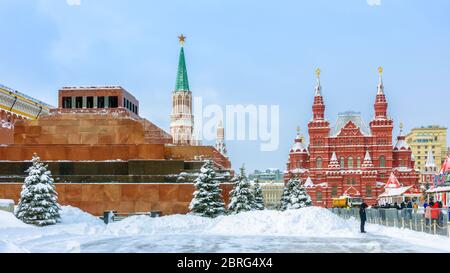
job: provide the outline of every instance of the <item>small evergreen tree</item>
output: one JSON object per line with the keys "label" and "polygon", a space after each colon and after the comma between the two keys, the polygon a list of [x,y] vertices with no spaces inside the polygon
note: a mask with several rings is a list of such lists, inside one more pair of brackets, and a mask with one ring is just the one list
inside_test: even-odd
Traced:
{"label": "small evergreen tree", "polygon": [[306,190],[300,183],[296,183],[296,185],[294,186],[290,195],[290,201],[287,207],[287,209],[298,209],[310,206],[312,205],[312,201]]}
{"label": "small evergreen tree", "polygon": [[245,175],[245,170],[244,166],[240,169],[241,173],[238,176],[234,185],[233,189],[230,193],[230,202],[228,206],[228,210],[232,213],[238,213],[247,211],[251,211],[253,208],[252,204],[253,204],[254,197],[250,182]]}
{"label": "small evergreen tree", "polygon": [[255,210],[264,210],[265,206],[264,205],[264,198],[261,187],[257,178],[254,182],[253,189],[253,194],[254,198],[252,208]]}
{"label": "small evergreen tree", "polygon": [[291,200],[291,194],[296,186],[297,184],[298,186],[299,182],[297,179],[291,178],[286,184],[284,188],[282,196],[280,201],[279,210],[283,211],[288,209],[289,204],[290,206]]}
{"label": "small evergreen tree", "polygon": [[61,208],[57,202],[58,197],[55,188],[53,179],[51,176],[51,172],[46,169],[49,167],[40,162],[40,158],[34,153],[32,160],[32,165],[26,172],[28,175],[25,180],[22,189],[20,200],[15,214],[17,218],[28,224],[43,226],[55,224],[60,221],[60,212]]}
{"label": "small evergreen tree", "polygon": [[216,178],[216,174],[213,167],[213,162],[208,160],[202,167],[200,174],[194,183],[196,190],[193,195],[193,198],[189,206],[190,211],[195,214],[200,216],[213,218],[225,213],[225,206],[222,195],[222,191],[220,188],[220,183]]}

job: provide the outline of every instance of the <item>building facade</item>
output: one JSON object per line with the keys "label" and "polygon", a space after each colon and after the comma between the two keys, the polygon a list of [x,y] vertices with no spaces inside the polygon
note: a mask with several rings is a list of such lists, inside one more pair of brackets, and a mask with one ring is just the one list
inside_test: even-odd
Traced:
{"label": "building facade", "polygon": [[282,182],[284,177],[283,173],[281,170],[277,169],[268,169],[264,171],[259,170],[255,170],[252,174],[249,175],[249,179],[253,180],[257,180],[262,183],[267,182]]}
{"label": "building facade", "polygon": [[225,141],[225,129],[224,129],[222,121],[220,121],[217,127],[216,132],[216,144],[215,146],[216,148],[222,155],[227,156],[227,149]]}
{"label": "building facade", "polygon": [[285,180],[295,177],[301,178],[304,182],[309,181],[307,188],[315,204],[319,206],[330,207],[333,199],[345,195],[363,197],[368,204],[375,204],[378,195],[384,191],[383,186],[393,172],[403,185],[415,185],[420,177],[414,168],[414,162],[411,149],[408,145],[402,132],[397,138],[395,145],[393,145],[393,132],[394,122],[388,115],[388,104],[384,90],[382,75],[382,68],[379,68],[379,81],[374,106],[374,117],[367,126],[360,113],[354,112],[339,113],[335,126],[331,126],[325,117],[325,106],[320,79],[320,70],[316,70],[317,82],[312,110],[314,118],[308,123],[309,145],[305,145],[303,137],[299,131],[290,152],[285,175]]}
{"label": "building facade", "polygon": [[272,182],[266,182],[260,183],[261,189],[263,194],[264,202],[265,207],[271,209],[275,209],[279,206],[281,202],[281,198],[284,190],[284,183],[282,182],[270,181]]}
{"label": "building facade", "polygon": [[13,132],[16,121],[24,119],[34,120],[40,117],[48,114],[52,106],[48,104],[5,86],[0,84],[0,144],[10,144],[14,142],[14,136]]}
{"label": "building facade", "polygon": [[406,140],[408,144],[411,148],[416,161],[416,169],[420,170],[421,172],[425,171],[428,155],[430,148],[435,158],[435,162],[438,167],[443,163],[446,158],[447,152],[447,128],[434,125],[430,126],[425,126],[412,129],[410,133],[406,136]]}
{"label": "building facade", "polygon": [[420,171],[420,179],[419,181],[422,189],[429,189],[432,184],[433,186],[435,176],[438,174],[438,168],[435,162],[435,158],[433,152],[431,148],[429,148],[426,161],[425,166],[423,171]]}
{"label": "building facade", "polygon": [[93,86],[91,87],[64,87],[59,90],[59,109],[63,109],[67,112],[73,111],[84,112],[91,110],[95,111],[105,109],[115,109],[120,108],[125,110],[137,118],[139,115],[139,102],[136,98],[123,88],[119,86],[103,86],[99,87]]}

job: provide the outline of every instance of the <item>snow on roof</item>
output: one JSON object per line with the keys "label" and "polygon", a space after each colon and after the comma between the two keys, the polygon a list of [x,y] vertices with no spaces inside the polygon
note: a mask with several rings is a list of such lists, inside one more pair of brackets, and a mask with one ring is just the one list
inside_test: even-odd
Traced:
{"label": "snow on roof", "polygon": [[[400,196],[404,194],[410,189],[413,187],[411,186],[406,186],[408,187],[390,188],[386,188],[385,192],[378,196],[380,197],[377,198],[387,197]],[[420,193],[416,193],[419,195],[420,195]]]}
{"label": "snow on roof", "polygon": [[396,167],[392,169],[400,172],[409,172],[413,170],[412,168],[404,167]]}
{"label": "snow on roof", "polygon": [[331,161],[336,161],[337,162],[338,161],[337,157],[336,152],[333,152],[331,159]]}
{"label": "snow on roof", "polygon": [[447,157],[442,166],[440,172],[440,174],[443,174],[450,171],[450,156],[447,156]]}
{"label": "snow on roof", "polygon": [[399,137],[394,147],[394,150],[406,150],[410,149],[410,146],[409,146],[404,138],[405,137]]}
{"label": "snow on roof", "polygon": [[360,113],[358,112],[349,111],[341,113],[338,114],[338,118],[336,122],[335,127],[331,129],[330,136],[336,137],[341,131],[350,121],[358,127],[363,135],[366,136],[370,136],[371,134],[370,130],[366,125],[363,120]]}
{"label": "snow on roof", "polygon": [[450,192],[450,186],[442,186],[438,187],[434,187],[428,190],[426,193],[430,193],[445,192]]}
{"label": "snow on roof", "polygon": [[434,157],[431,147],[428,151],[427,160],[425,166],[425,167],[430,168],[435,168],[436,166]]}
{"label": "snow on roof", "polygon": [[374,166],[369,152],[367,149],[362,166],[364,168],[369,168]]}
{"label": "snow on roof", "polygon": [[388,181],[385,186],[385,189],[389,189],[400,188],[401,186],[398,180],[394,174],[392,172],[388,180]]}
{"label": "snow on roof", "polygon": [[357,189],[352,186],[350,186],[350,187],[346,189],[346,191],[342,194],[345,196],[353,197],[354,196],[359,196],[361,195],[359,191]]}
{"label": "snow on roof", "polygon": [[308,177],[304,184],[304,187],[309,188],[311,188],[315,186],[311,178],[309,177]]}
{"label": "snow on roof", "polygon": [[333,152],[331,159],[329,163],[328,167],[331,168],[337,169],[340,168],[340,165],[337,158],[336,152]]}
{"label": "snow on roof", "polygon": [[289,172],[297,174],[300,173],[304,173],[308,171],[308,169],[303,169],[297,168],[292,170]]}
{"label": "snow on roof", "polygon": [[308,153],[308,149],[306,145],[303,143],[303,139],[299,132],[296,137],[295,142],[291,148],[290,152],[293,153]]}
{"label": "snow on roof", "polygon": [[291,150],[291,152],[297,153],[298,152],[303,152],[307,153],[308,151],[306,145],[302,142],[298,142],[296,141],[292,147]]}

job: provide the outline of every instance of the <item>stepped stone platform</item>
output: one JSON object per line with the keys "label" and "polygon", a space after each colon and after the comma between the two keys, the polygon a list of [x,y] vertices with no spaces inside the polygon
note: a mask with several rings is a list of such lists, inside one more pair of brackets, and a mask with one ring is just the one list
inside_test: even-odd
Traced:
{"label": "stepped stone platform", "polygon": [[[45,162],[51,171],[56,183],[62,182],[77,183],[111,183],[115,182],[130,183],[163,182],[177,182],[177,178],[180,173],[190,173],[194,178],[196,173],[201,167],[203,162],[188,162],[177,160],[131,160],[129,161],[97,161],[93,162],[71,161]],[[31,162],[0,162],[0,182],[23,182],[26,176],[25,171],[31,166]]]}
{"label": "stepped stone platform", "polygon": [[[112,183],[101,183],[97,184],[93,183],[86,184],[74,183],[57,183],[56,187],[60,204],[74,206],[94,215],[99,216],[103,215],[103,212],[113,210],[122,213],[133,213],[140,212],[161,211],[163,215],[178,214],[184,214],[190,211],[188,207],[194,191],[194,187],[192,183],[154,183],[134,184]],[[0,197],[7,199],[12,199],[17,203],[19,199],[22,185],[22,183],[0,183]],[[228,203],[229,193],[232,188],[232,184],[224,183],[220,185],[222,186],[224,201]]]}

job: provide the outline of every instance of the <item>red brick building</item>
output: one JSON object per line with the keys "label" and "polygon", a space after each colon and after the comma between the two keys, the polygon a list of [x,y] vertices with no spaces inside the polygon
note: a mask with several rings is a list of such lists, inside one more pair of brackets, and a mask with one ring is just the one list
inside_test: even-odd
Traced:
{"label": "red brick building", "polygon": [[285,178],[297,177],[303,180],[315,204],[319,206],[330,207],[333,199],[343,195],[360,196],[369,204],[376,204],[377,196],[384,191],[384,185],[392,172],[402,184],[408,186],[417,184],[419,175],[414,168],[414,161],[410,147],[408,146],[402,133],[398,137],[395,145],[393,147],[393,131],[394,121],[387,115],[388,106],[382,80],[382,69],[380,68],[380,75],[374,107],[374,118],[367,127],[359,112],[350,112],[340,113],[333,127],[325,118],[325,105],[320,82],[320,70],[316,71],[318,77],[312,110],[314,118],[308,123],[309,147],[304,142],[303,138],[299,133],[289,154]]}

